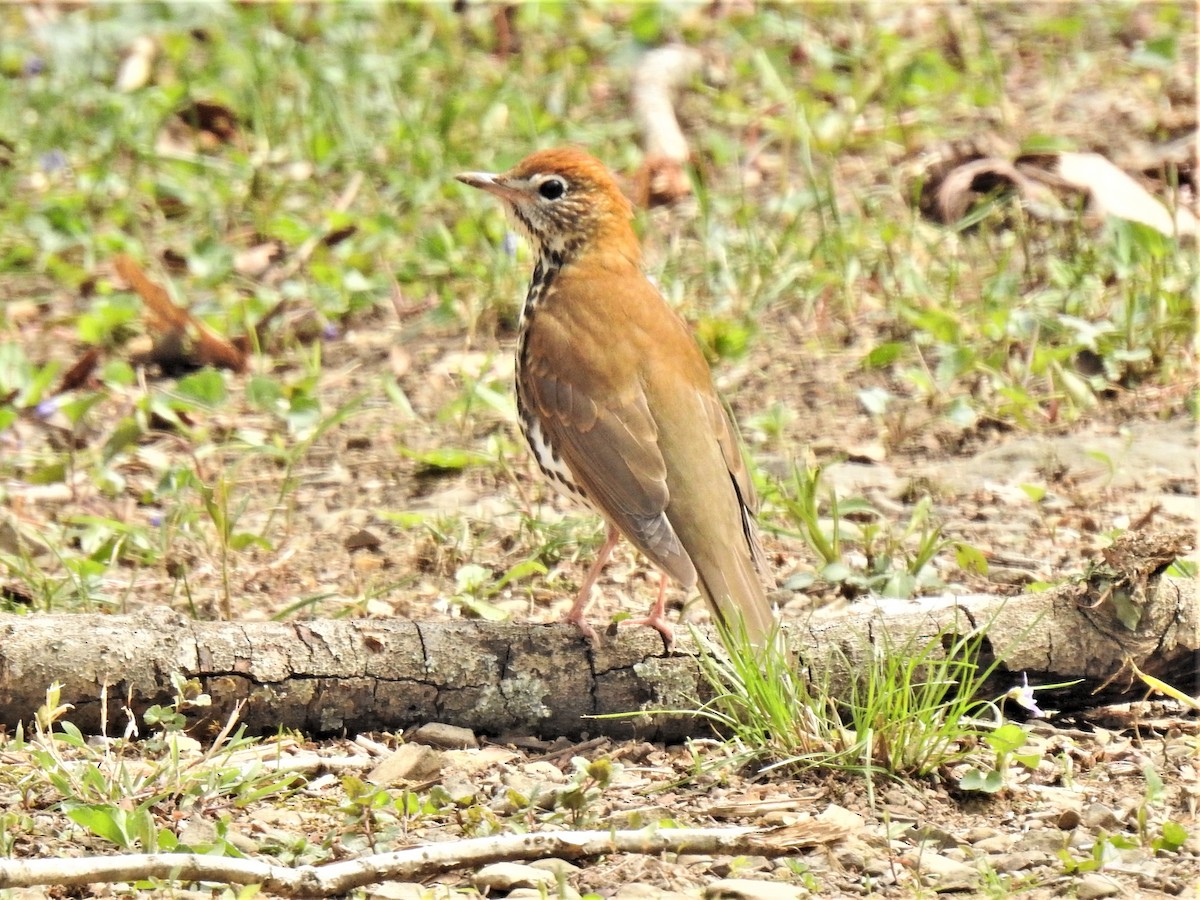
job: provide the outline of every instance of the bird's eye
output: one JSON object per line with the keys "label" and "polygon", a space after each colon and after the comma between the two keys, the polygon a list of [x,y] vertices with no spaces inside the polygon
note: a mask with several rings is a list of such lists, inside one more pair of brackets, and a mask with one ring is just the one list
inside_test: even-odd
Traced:
{"label": "bird's eye", "polygon": [[555,177],[548,179],[541,184],[538,189],[540,195],[547,200],[555,200],[561,198],[566,191],[566,184],[560,179]]}

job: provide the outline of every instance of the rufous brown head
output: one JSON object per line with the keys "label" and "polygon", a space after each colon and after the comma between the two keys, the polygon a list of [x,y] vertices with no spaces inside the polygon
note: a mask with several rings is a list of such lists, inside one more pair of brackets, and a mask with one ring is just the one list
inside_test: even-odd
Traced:
{"label": "rufous brown head", "polygon": [[590,248],[618,251],[636,262],[640,255],[637,241],[631,226],[632,206],[603,164],[582,150],[568,147],[536,151],[505,173],[467,172],[456,176],[459,181],[492,194],[501,200],[512,224],[529,242],[537,257],[555,255],[565,262]]}

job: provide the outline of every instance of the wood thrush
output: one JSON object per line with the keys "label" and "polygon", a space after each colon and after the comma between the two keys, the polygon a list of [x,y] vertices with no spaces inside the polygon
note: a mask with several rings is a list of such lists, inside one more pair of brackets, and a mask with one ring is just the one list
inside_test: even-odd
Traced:
{"label": "wood thrush", "polygon": [[463,173],[457,179],[499,197],[512,223],[530,243],[537,261],[520,316],[516,371],[517,404],[523,433],[542,472],[562,491],[588,504],[608,521],[607,539],[566,617],[593,641],[597,638],[585,615],[594,583],[621,534],[664,573],[657,598],[647,617],[632,621],[658,629],[670,643],[674,634],[663,609],[667,574],[689,590],[697,585],[715,614],[727,625],[739,623],[753,643],[763,645],[775,621],[760,575],[764,567],[754,519],[756,497],[741,455],[737,433],[714,388],[708,365],[684,322],[640,270],[641,250],[631,225],[632,207],[604,166],[584,151],[568,148],[536,152],[504,174]]}

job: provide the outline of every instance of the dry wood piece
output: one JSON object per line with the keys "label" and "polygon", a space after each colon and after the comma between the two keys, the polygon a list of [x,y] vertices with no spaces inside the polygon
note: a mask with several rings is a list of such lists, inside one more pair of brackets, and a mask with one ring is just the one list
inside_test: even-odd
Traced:
{"label": "dry wood piece", "polygon": [[1002,190],[1015,194],[1027,211],[1036,218],[1053,221],[1068,221],[1075,218],[1060,199],[1081,194],[1087,198],[1089,219],[1097,223],[1111,217],[1142,223],[1168,236],[1188,236],[1197,233],[1197,220],[1192,211],[1181,206],[1172,210],[1127,173],[1099,154],[1070,152],[1027,155],[1012,161],[971,151],[955,158],[935,160],[929,167],[920,200],[921,211],[928,217],[942,224],[951,225],[960,222],[983,196]]}
{"label": "dry wood piece", "polygon": [[[239,623],[191,621],[167,609],[130,616],[8,616],[0,618],[0,723],[10,728],[33,717],[51,683],[61,683],[61,701],[75,705],[69,719],[86,732],[101,732],[101,709],[114,713],[125,703],[138,717],[150,704],[171,702],[171,673],[197,679],[213,706],[189,711],[217,730],[241,701],[241,720],[252,733],[273,732],[282,726],[318,734],[401,729],[436,720],[490,734],[519,733],[550,737],[583,735],[673,741],[709,731],[706,722],[681,714],[595,719],[590,716],[664,709],[690,709],[707,694],[695,660],[684,652],[667,655],[658,636],[645,630],[624,631],[592,650],[573,626],[383,620]],[[987,647],[1003,660],[990,686],[999,694],[1019,683],[1023,672],[1032,684],[1082,680],[1072,687],[1038,694],[1049,708],[1076,709],[1107,700],[1138,700],[1147,692],[1126,662],[1189,693],[1200,688],[1195,656],[1200,649],[1200,610],[1193,580],[1161,576],[1166,538],[1118,544],[1086,581],[1043,593],[1007,598],[978,596],[880,602],[855,615],[792,626],[795,642],[809,665],[833,658],[861,659],[868,653],[930,639],[948,627],[962,632],[987,625]],[[106,733],[121,733],[125,722],[109,721]]]}
{"label": "dry wood piece", "polygon": [[690,150],[675,113],[672,96],[674,90],[692,78],[702,63],[700,51],[680,45],[668,45],[648,52],[640,62],[633,76],[632,89],[633,114],[641,132],[645,159],[635,178],[635,203],[643,207],[673,203],[691,192],[690,182],[684,167],[690,155]]}
{"label": "dry wood piece", "polygon": [[429,845],[322,866],[283,867],[249,859],[233,859],[191,854],[134,854],[76,859],[0,860],[0,889],[52,884],[60,886],[133,881],[156,878],[188,882],[203,881],[236,884],[257,884],[267,891],[287,897],[326,897],[385,880],[413,881],[452,870],[517,859],[581,859],[616,853],[660,854],[664,852],[777,856],[846,837],[849,829],[817,817],[774,829],[737,828],[688,828],[630,831],[589,831],[501,835]]}
{"label": "dry wood piece", "polygon": [[139,265],[129,256],[122,254],[113,259],[114,268],[141,298],[146,307],[146,319],[153,337],[153,347],[140,361],[155,363],[169,370],[193,368],[209,365],[227,368],[237,372],[245,371],[247,360],[245,351],[215,333],[202,322],[175,304],[165,288],[150,279]]}

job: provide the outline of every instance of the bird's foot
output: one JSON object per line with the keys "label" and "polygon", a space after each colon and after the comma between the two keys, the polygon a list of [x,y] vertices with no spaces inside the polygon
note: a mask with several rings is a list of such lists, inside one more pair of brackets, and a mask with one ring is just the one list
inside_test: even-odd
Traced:
{"label": "bird's foot", "polygon": [[675,638],[675,628],[663,612],[658,610],[652,610],[647,616],[622,620],[619,624],[623,626],[633,625],[650,627],[659,632],[664,640],[667,652],[673,649]]}
{"label": "bird's foot", "polygon": [[563,617],[560,621],[564,623],[573,624],[594,649],[602,643],[599,635],[595,629],[589,624],[585,616],[581,614],[576,616],[573,611]]}

